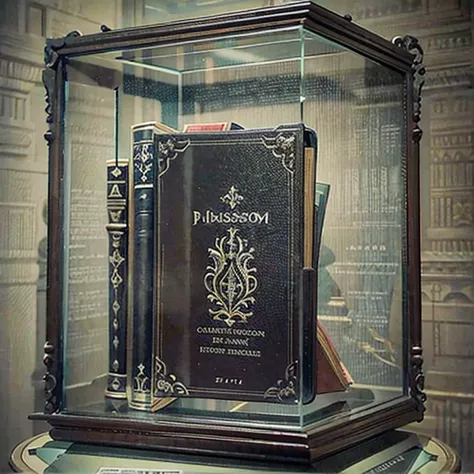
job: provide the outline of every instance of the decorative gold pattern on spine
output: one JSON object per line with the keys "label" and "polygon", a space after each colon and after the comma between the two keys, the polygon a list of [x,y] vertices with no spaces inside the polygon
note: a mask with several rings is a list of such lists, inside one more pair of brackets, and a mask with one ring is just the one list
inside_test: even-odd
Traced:
{"label": "decorative gold pattern on spine", "polygon": [[129,407],[136,410],[146,411],[150,411],[151,403],[151,386],[152,382],[149,377],[145,372],[146,366],[141,363],[134,368],[133,372],[134,374],[132,386],[132,395],[129,400]]}
{"label": "decorative gold pattern on spine", "polygon": [[108,170],[107,197],[107,209],[109,219],[107,229],[109,236],[109,343],[109,374],[105,394],[107,398],[126,398],[126,346],[125,341],[121,341],[121,335],[126,333],[126,317],[127,312],[126,303],[127,293],[126,284],[127,266],[126,251],[128,243],[127,226],[127,198],[128,188],[127,176],[128,160],[112,160],[107,163]]}
{"label": "decorative gold pattern on spine", "polygon": [[139,393],[150,393],[150,380],[148,376],[144,372],[145,367],[143,364],[139,364],[137,367],[138,374],[134,378],[134,392]]}
{"label": "decorative gold pattern on spine", "polygon": [[[113,268],[110,279],[114,289],[115,295],[112,307],[116,316],[117,314],[120,308],[117,298],[117,291],[119,287],[123,282],[123,279],[120,273],[120,268],[125,261],[125,259],[120,253],[120,249],[122,233],[115,233],[112,235],[113,243],[112,243],[114,250],[112,254],[109,258],[109,261]],[[114,328],[118,322],[117,317],[115,317],[114,322]]]}
{"label": "decorative gold pattern on spine", "polygon": [[153,166],[153,155],[152,150],[154,144],[145,142],[134,145],[133,150],[133,159],[134,167],[138,175],[138,179],[139,179],[144,183],[146,183],[148,179],[148,174],[152,170]]}

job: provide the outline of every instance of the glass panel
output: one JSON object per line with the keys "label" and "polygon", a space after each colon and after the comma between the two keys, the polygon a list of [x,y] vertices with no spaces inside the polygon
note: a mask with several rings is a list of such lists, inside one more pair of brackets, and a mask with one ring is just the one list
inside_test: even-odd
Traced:
{"label": "glass panel", "polygon": [[[404,167],[406,152],[406,119],[402,105],[404,98],[404,75],[334,45],[317,36],[307,32],[305,43],[303,121],[318,132],[318,158],[317,181],[329,185],[328,189],[320,188],[327,200],[319,263],[318,302],[318,319],[329,335],[354,381],[350,391],[339,397],[353,407],[366,404],[368,400],[381,402],[404,394],[403,365],[405,361],[403,326],[404,314],[402,258],[406,244],[404,236]],[[324,44],[324,54],[312,53],[322,49]]]}
{"label": "glass panel", "polygon": [[[122,197],[127,190],[121,183],[127,169],[119,166],[132,157],[131,126],[151,122],[180,131],[188,124],[232,122],[248,129],[263,128],[270,130],[279,125],[301,123],[301,28],[215,40],[74,58],[68,64],[66,156],[70,167],[68,242],[70,261],[67,271],[69,283],[65,309],[68,319],[65,336],[66,345],[65,410],[74,413],[119,412],[122,416],[167,418],[171,416],[190,421],[206,416],[216,421],[298,427],[301,403],[288,404],[259,402],[234,395],[228,399],[185,397],[158,401],[147,391],[150,383],[154,388],[159,377],[176,389],[193,390],[170,370],[171,363],[161,365],[150,357],[141,369],[135,362],[134,348],[125,356],[120,352],[123,345],[142,348],[154,341],[150,334],[155,330],[156,348],[166,347],[166,340],[177,333],[196,339],[200,352],[210,351],[218,367],[222,359],[215,358],[222,353],[234,364],[258,370],[260,363],[250,364],[252,357],[269,362],[288,357],[278,346],[286,341],[271,341],[277,333],[263,301],[255,303],[252,284],[252,259],[270,261],[272,245],[258,249],[258,231],[229,243],[230,234],[218,236],[210,232],[206,247],[222,244],[225,255],[235,252],[243,258],[221,282],[219,288],[234,295],[246,283],[247,301],[240,309],[245,320],[248,304],[264,315],[254,326],[234,323],[206,322],[191,328],[193,315],[189,308],[194,274],[212,266],[212,260],[202,262],[196,272],[181,270],[194,265],[193,246],[202,237],[197,226],[183,227],[173,216],[180,215],[182,199],[193,199],[193,213],[181,218],[196,221],[196,213],[207,212],[204,200],[213,187],[212,178],[205,194],[193,187],[193,176],[207,176],[195,170],[205,161],[212,170],[213,164],[205,155],[197,161],[197,150],[185,160],[180,179],[170,178],[180,165],[175,165],[160,182],[160,198],[155,207],[155,244],[143,243],[133,229],[142,224],[140,211],[128,214],[130,244],[123,246],[125,236],[117,226]],[[119,297],[127,283],[123,270],[129,259],[138,259],[148,244],[164,249],[148,267],[154,272],[152,287],[160,294],[160,305],[173,314],[173,325],[164,336],[160,331],[163,319],[140,328],[129,318],[127,340],[123,332],[125,302]],[[264,225],[268,224],[270,208],[264,200],[265,188],[258,186],[255,195],[244,195],[249,212],[243,212]],[[227,199],[241,199],[240,193],[253,172],[245,171],[236,176],[235,189],[227,188],[206,205],[212,208]],[[147,289],[137,264],[128,268],[135,273],[128,283],[128,295],[134,294],[135,303],[129,302],[128,313],[133,313],[139,293]],[[299,345],[299,279],[294,278],[290,291],[294,323],[292,344]],[[257,144],[264,150],[261,137],[254,139],[244,133],[240,138],[247,153],[246,162],[259,160],[253,151]],[[195,346],[180,345],[179,363],[200,370],[192,351]],[[147,175],[148,161],[133,169],[134,177]],[[239,384],[238,379],[217,374],[218,383]],[[128,383],[128,400],[117,398],[122,383]],[[273,308],[273,318],[277,314],[289,320],[286,308]],[[286,363],[272,382],[275,386],[285,377]],[[167,258],[180,258],[181,268],[167,266]],[[116,384],[116,396],[104,399],[104,391],[112,392],[109,384]],[[268,185],[276,189],[278,179],[268,172]],[[214,325],[230,338],[209,334]],[[249,380],[261,380],[266,373],[249,375]],[[297,262],[297,255],[288,254],[289,266]],[[167,224],[175,226],[180,236],[166,230]],[[135,183],[135,189],[148,189],[142,181]],[[282,160],[273,156],[270,144],[266,151],[279,164]],[[262,349],[259,344],[266,337],[269,341]],[[126,375],[121,369],[126,362],[129,367]],[[76,264],[82,271],[75,280]],[[107,160],[113,161],[107,176]],[[134,193],[135,201],[141,199],[140,193]],[[169,205],[172,196],[178,204]]]}
{"label": "glass panel", "polygon": [[[73,58],[68,63],[65,157],[68,164],[66,242],[68,248],[65,344],[65,409],[71,413],[116,413],[134,418],[179,419],[189,422],[212,418],[213,422],[294,427],[349,414],[404,395],[404,367],[403,324],[404,184],[403,177],[406,135],[403,102],[404,76],[301,29],[291,29]],[[250,390],[239,399],[234,392],[241,378],[215,372],[226,356],[230,369],[251,367],[250,383],[258,384],[277,368],[282,370],[265,396],[290,394],[294,387],[312,387],[312,369],[317,362],[317,396],[312,402],[299,396],[297,404],[255,402]],[[269,234],[252,229],[241,239],[227,226],[223,235],[210,232],[209,223],[224,223],[224,203],[232,212],[245,201],[247,216],[270,228],[277,238],[265,241]],[[163,351],[171,339],[178,341],[176,361],[198,373],[212,373],[216,383],[231,384],[207,398],[188,381],[169,362],[163,363]],[[312,244],[304,267],[318,266],[318,348],[307,342],[315,342],[306,289],[311,287],[311,272],[304,273],[300,246],[322,233],[318,265]],[[284,125],[299,131],[301,122],[317,131],[316,215],[313,210],[310,167],[291,168],[296,158],[308,163],[314,145],[307,129],[294,152],[286,131],[279,134],[271,129]],[[223,319],[222,305],[230,304],[244,287],[245,301],[238,317],[251,332],[242,333],[240,325]],[[189,124],[235,127],[225,142],[216,130],[208,135],[181,133]],[[200,324],[193,295],[198,287],[214,314]],[[270,172],[266,153],[288,171],[288,182],[282,183],[281,174]],[[267,304],[256,303],[256,280],[273,295]],[[297,350],[300,370],[291,364],[280,367],[282,359]],[[245,325],[254,306],[267,322]],[[286,217],[286,198],[299,218]],[[278,274],[286,268],[291,278],[283,285]],[[197,262],[195,243],[207,254]],[[228,165],[227,190],[219,189]],[[279,189],[294,189],[296,200],[290,192],[275,193]],[[274,365],[263,367],[263,361],[273,357]],[[251,194],[241,191],[254,182]],[[343,389],[352,375],[352,388]],[[262,257],[266,266],[254,266]],[[224,257],[219,270],[217,254]],[[137,259],[150,265],[137,266]]]}
{"label": "glass panel", "polygon": [[114,157],[114,100],[112,91],[91,84],[70,83],[67,89],[65,160],[67,167],[67,187],[65,216],[70,216],[66,226],[66,263],[67,287],[64,309],[67,315],[65,345],[65,371],[66,405],[73,407],[88,399],[88,393],[95,390],[102,391],[105,387],[104,382],[108,367],[108,282],[107,264],[108,250],[107,234],[103,232],[107,223],[106,189],[103,162]]}

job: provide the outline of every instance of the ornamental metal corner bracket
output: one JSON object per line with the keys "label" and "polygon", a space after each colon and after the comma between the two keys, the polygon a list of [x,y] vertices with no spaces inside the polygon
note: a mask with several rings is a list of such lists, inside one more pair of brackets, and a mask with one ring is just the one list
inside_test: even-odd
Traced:
{"label": "ornamental metal corner bracket", "polygon": [[392,43],[399,47],[407,51],[413,55],[412,72],[414,85],[413,92],[413,117],[414,127],[412,133],[412,138],[414,143],[419,143],[423,132],[419,125],[421,114],[421,91],[425,81],[426,68],[423,65],[423,60],[424,52],[417,38],[407,35],[403,37],[397,36],[392,39]]}
{"label": "ornamental metal corner bracket", "polygon": [[50,68],[55,69],[57,65],[59,58],[58,52],[64,47],[68,45],[76,38],[82,36],[81,32],[77,30],[73,30],[63,37],[57,38],[48,38],[46,41],[46,45],[44,49],[44,59],[46,68]]}
{"label": "ornamental metal corner bracket", "polygon": [[48,38],[44,50],[44,56],[45,68],[43,71],[42,78],[45,89],[45,98],[46,106],[45,111],[47,116],[46,121],[48,125],[48,129],[44,135],[44,137],[49,147],[55,139],[55,134],[53,125],[55,120],[54,111],[56,73],[60,57],[59,51],[73,40],[83,35],[79,31],[75,30],[60,38]]}

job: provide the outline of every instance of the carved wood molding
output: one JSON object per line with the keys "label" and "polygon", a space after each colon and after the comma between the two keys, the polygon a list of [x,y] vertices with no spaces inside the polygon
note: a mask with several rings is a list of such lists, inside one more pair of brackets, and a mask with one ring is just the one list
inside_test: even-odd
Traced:
{"label": "carved wood molding", "polygon": [[421,93],[425,80],[426,69],[423,65],[423,58],[424,52],[417,38],[407,35],[403,37],[399,36],[393,38],[392,43],[413,54],[412,72],[414,85],[413,96],[413,114],[412,118],[414,123],[413,133],[412,137],[414,143],[419,144],[422,136],[422,131],[419,125],[421,117]]}
{"label": "carved wood molding", "polygon": [[39,81],[41,70],[39,67],[23,61],[5,56],[0,56],[0,77],[21,81],[34,83]]}
{"label": "carved wood molding", "polygon": [[430,68],[426,81],[425,87],[426,91],[430,92],[434,89],[438,90],[438,89],[443,88],[471,87],[474,82],[474,73],[471,66],[466,64],[463,64],[458,66],[454,65],[448,68],[438,69],[434,68]]}
{"label": "carved wood molding", "polygon": [[66,36],[59,38],[48,38],[44,51],[44,59],[46,67],[52,69],[56,69],[59,58],[58,51],[67,45],[72,39],[82,36],[81,32],[77,30],[69,32]]}

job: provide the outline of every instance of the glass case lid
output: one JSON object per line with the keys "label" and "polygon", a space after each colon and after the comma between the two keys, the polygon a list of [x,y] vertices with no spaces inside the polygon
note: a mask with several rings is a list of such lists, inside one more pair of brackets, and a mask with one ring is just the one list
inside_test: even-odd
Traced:
{"label": "glass case lid", "polygon": [[[144,48],[173,45],[183,45],[187,43],[208,40],[215,42],[215,46],[203,45],[204,48],[215,48],[220,49],[227,39],[227,49],[239,36],[257,33],[275,31],[277,35],[283,29],[300,27],[333,41],[371,59],[388,65],[393,68],[406,72],[410,70],[413,60],[413,55],[379,36],[353,23],[349,17],[343,17],[307,0],[283,5],[252,9],[218,15],[141,27],[112,30],[104,26],[102,33],[83,36],[79,31],[73,31],[64,38],[48,40],[46,51],[46,63],[51,63],[57,55],[73,56],[85,54],[95,54],[99,52],[135,50]],[[122,52],[124,60],[136,61],[140,60],[132,53],[128,56]],[[276,47],[271,47],[276,61],[283,53]],[[240,44],[233,54],[246,52]],[[245,61],[244,56],[240,53],[236,62]],[[152,61],[153,53],[147,61]],[[344,30],[345,34],[341,35],[340,30]],[[160,52],[166,55],[166,51]]]}

